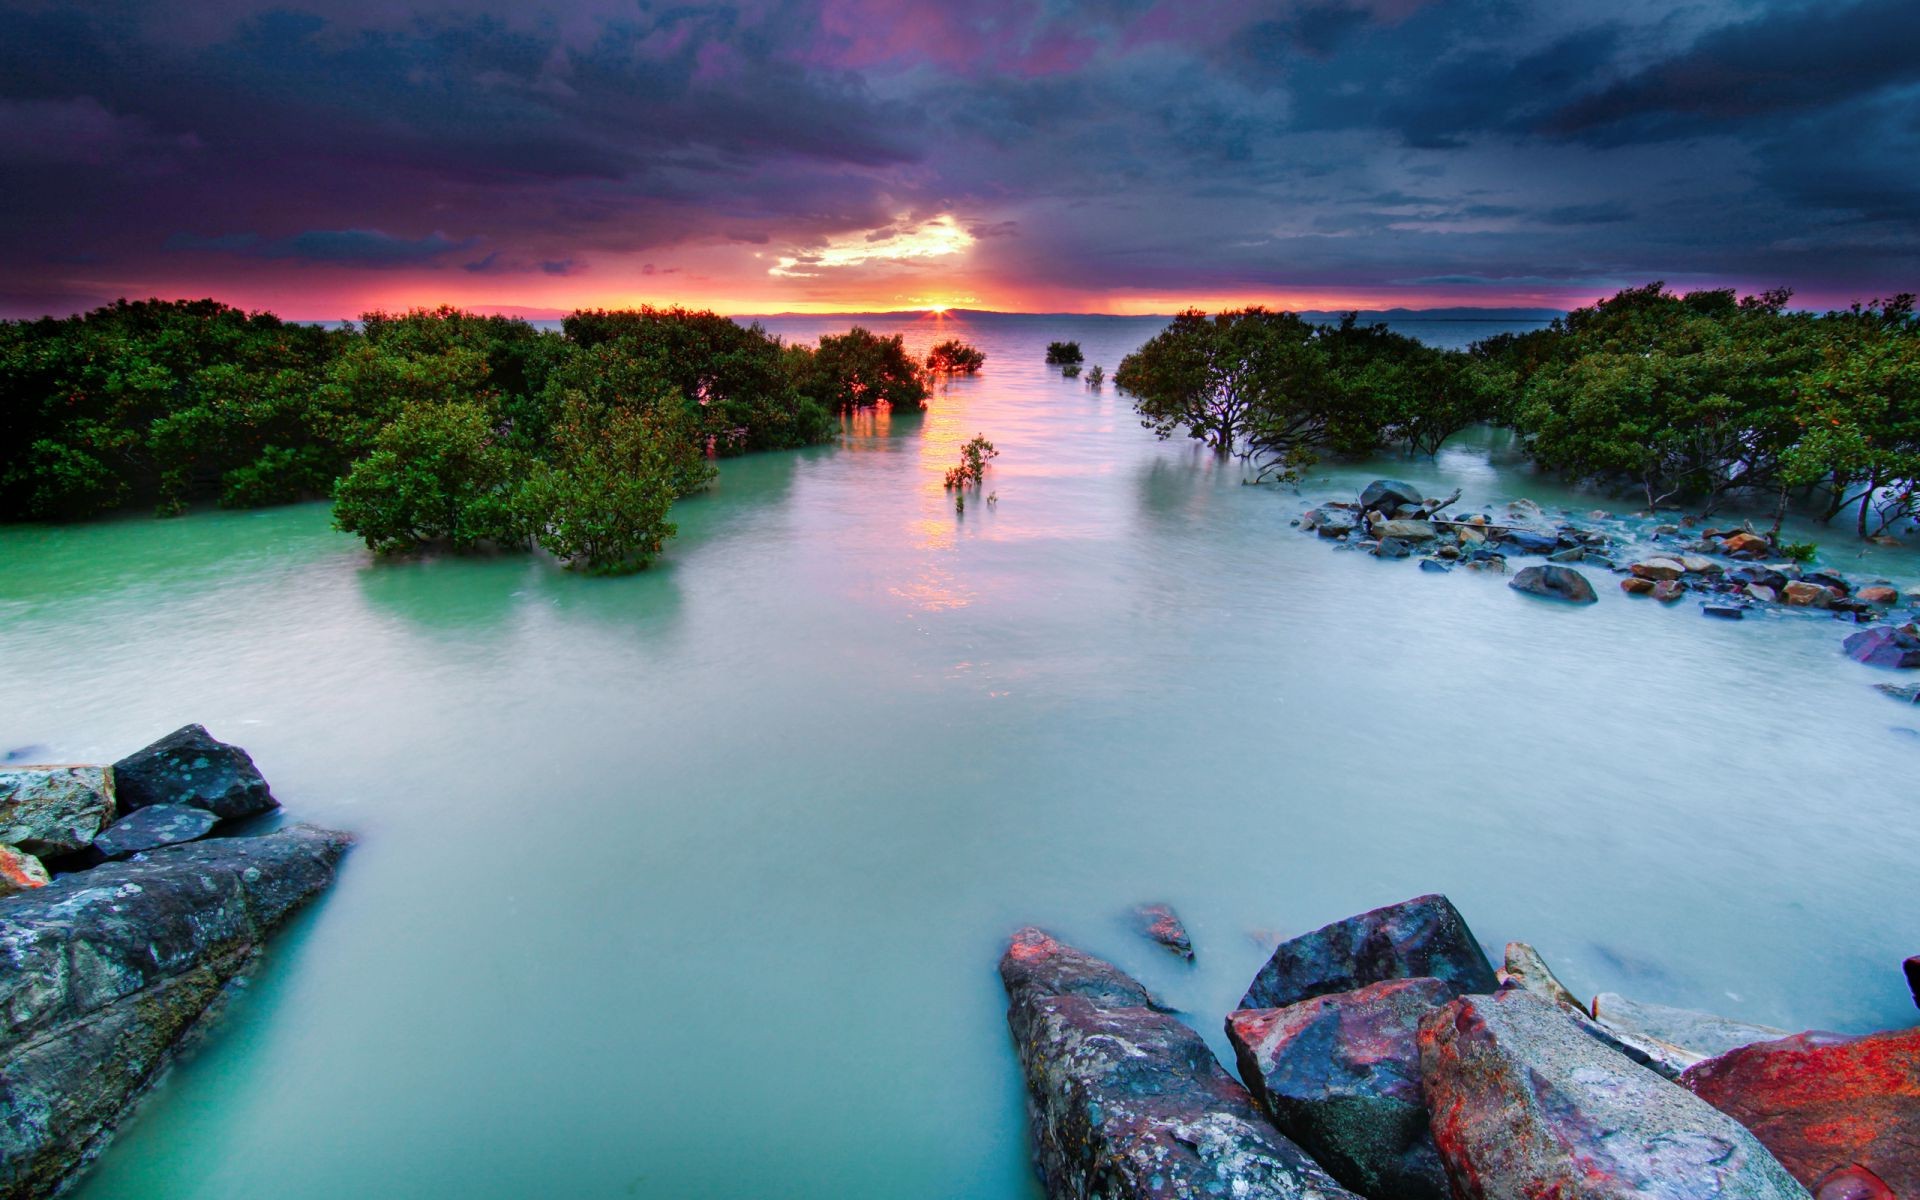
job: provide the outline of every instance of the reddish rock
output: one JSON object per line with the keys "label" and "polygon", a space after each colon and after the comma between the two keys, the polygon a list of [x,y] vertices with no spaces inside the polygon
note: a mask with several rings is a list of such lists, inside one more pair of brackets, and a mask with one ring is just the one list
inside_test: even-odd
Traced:
{"label": "reddish rock", "polygon": [[1911,631],[1911,627],[1878,626],[1849,635],[1843,642],[1843,652],[1856,661],[1869,665],[1905,669],[1920,668],[1920,636]]}
{"label": "reddish rock", "polygon": [[1238,1008],[1278,1008],[1317,996],[1347,991],[1391,979],[1438,977],[1457,992],[1492,992],[1497,986],[1491,965],[1456,908],[1444,895],[1430,894],[1344,919],[1281,944],[1254,980]]}
{"label": "reddish rock", "polygon": [[1724,544],[1726,551],[1729,555],[1744,557],[1760,557],[1769,552],[1770,546],[1766,539],[1755,534],[1742,532],[1733,534],[1725,539]]}
{"label": "reddish rock", "polygon": [[1658,582],[1679,579],[1687,570],[1679,560],[1659,557],[1632,564],[1629,569],[1634,576]]}
{"label": "reddish rock", "polygon": [[1802,580],[1794,580],[1787,583],[1781,592],[1786,603],[1792,606],[1809,607],[1827,607],[1840,597],[1834,590],[1821,584]]}
{"label": "reddish rock", "polygon": [[1195,958],[1190,938],[1179,916],[1170,905],[1161,902],[1139,905],[1134,911],[1135,923],[1143,935],[1190,962]]}
{"label": "reddish rock", "polygon": [[1899,598],[1899,593],[1894,587],[1882,585],[1869,585],[1860,588],[1856,594],[1857,598],[1866,602],[1878,605],[1891,605],[1897,602]]}
{"label": "reddish rock", "polygon": [[1457,1200],[1803,1200],[1807,1194],[1754,1137],[1736,1121],[1588,1035],[1552,1002],[1525,990],[1507,989],[1493,996],[1463,996],[1425,1016],[1419,1030],[1422,1083],[1433,1134]]}
{"label": "reddish rock", "polygon": [[1435,978],[1392,980],[1275,1009],[1243,1009],[1229,1015],[1226,1025],[1243,1081],[1277,1126],[1306,1150],[1340,1182],[1361,1195],[1406,1200],[1447,1200],[1448,1182],[1432,1137],[1421,1089],[1417,1032],[1420,1018],[1455,995],[1452,987]]}
{"label": "reddish rock", "polygon": [[1680,1077],[1682,1085],[1747,1126],[1797,1179],[1812,1187],[1836,1171],[1860,1167],[1872,1172],[1899,1196],[1920,1196],[1920,1028],[1857,1037],[1817,1032],[1746,1046],[1693,1066]]}
{"label": "reddish rock", "polygon": [[1815,1200],[1900,1200],[1889,1186],[1869,1169],[1855,1166],[1834,1172],[1821,1181],[1815,1189]]}
{"label": "reddish rock", "polygon": [[1662,580],[1655,583],[1650,594],[1652,598],[1663,603],[1670,603],[1679,599],[1686,590],[1686,585],[1678,580]]}
{"label": "reddish rock", "polygon": [[44,887],[51,881],[43,865],[38,858],[11,845],[0,843],[0,896],[5,896],[15,892]]}
{"label": "reddish rock", "polygon": [[1636,576],[1631,576],[1621,580],[1620,585],[1623,591],[1629,594],[1636,595],[1650,594],[1654,589],[1654,581]]}

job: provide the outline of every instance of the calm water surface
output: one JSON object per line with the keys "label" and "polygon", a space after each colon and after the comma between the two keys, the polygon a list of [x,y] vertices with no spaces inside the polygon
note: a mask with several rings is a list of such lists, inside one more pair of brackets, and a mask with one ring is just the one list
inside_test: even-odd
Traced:
{"label": "calm water surface", "polygon": [[[1009,929],[1031,919],[1136,971],[1213,1037],[1274,938],[1426,890],[1450,892],[1488,945],[1531,939],[1579,993],[1610,989],[1787,1026],[1855,1030],[1913,1019],[1897,964],[1920,948],[1911,897],[1920,719],[1875,693],[1827,620],[1705,621],[1694,606],[1628,602],[1603,579],[1600,604],[1581,611],[1523,600],[1494,577],[1438,576],[1340,551],[1288,528],[1309,498],[1389,470],[1486,502],[1515,496],[1593,508],[1524,474],[1497,440],[1465,437],[1434,461],[1330,470],[1301,494],[1251,487],[1188,445],[1156,443],[1120,399],[1041,366],[1045,341],[1076,336],[1109,373],[1152,321],[974,319],[904,325],[916,347],[958,332],[986,348],[987,372],[942,391],[926,416],[859,420],[839,446],[725,463],[714,490],[675,509],[682,532],[657,570],[627,580],[586,580],[528,558],[376,564],[317,507],[0,533],[0,741],[57,759],[112,758],[190,719],[250,748],[292,814],[362,835],[333,893],[299,919],[220,1030],[116,1141],[83,1193],[87,1199],[1031,1197],[1020,1094],[993,965]],[[1120,914],[1151,898],[1179,905],[1199,946],[1193,970],[1132,936]],[[957,517],[939,481],[976,432],[1000,446],[984,503]],[[1835,564],[1917,581],[1901,555]],[[774,323],[789,337],[845,326],[826,319]]]}

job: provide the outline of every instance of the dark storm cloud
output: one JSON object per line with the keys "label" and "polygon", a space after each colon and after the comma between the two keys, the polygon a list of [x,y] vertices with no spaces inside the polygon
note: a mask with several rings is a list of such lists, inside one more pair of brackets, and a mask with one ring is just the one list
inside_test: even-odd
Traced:
{"label": "dark storm cloud", "polygon": [[440,271],[449,279],[607,279],[594,265],[605,254],[669,263],[695,249],[733,254],[744,272],[848,238],[875,242],[945,212],[975,234],[972,262],[1013,289],[1215,294],[1301,288],[1592,289],[1655,278],[1781,282],[1842,292],[1911,287],[1920,259],[1920,3],[1866,0],[1835,6],[1753,0],[1617,0],[1603,9],[1530,0],[1049,0],[753,0],[740,4],[533,0],[213,0],[180,13],[141,3],[0,0],[0,295],[8,306],[57,305],[125,280],[236,269]]}

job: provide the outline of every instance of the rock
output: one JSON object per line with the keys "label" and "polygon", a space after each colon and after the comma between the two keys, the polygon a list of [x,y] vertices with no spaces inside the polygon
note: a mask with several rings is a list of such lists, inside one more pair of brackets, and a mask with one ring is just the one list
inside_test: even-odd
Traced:
{"label": "rock", "polygon": [[1431,976],[1444,981],[1457,992],[1490,992],[1498,985],[1491,967],[1463,918],[1444,895],[1428,894],[1338,921],[1279,945],[1253,981],[1238,1008],[1278,1008],[1320,995],[1348,991],[1385,980]]}
{"label": "rock", "polygon": [[1905,960],[1903,964],[1904,974],[1916,1007],[1920,1007],[1920,956],[1914,956]]}
{"label": "rock", "polygon": [[1494,556],[1492,557],[1477,557],[1464,563],[1467,569],[1500,574],[1506,574],[1506,563],[1503,557]]}
{"label": "rock", "polygon": [[1746,584],[1745,588],[1746,594],[1755,600],[1765,603],[1774,603],[1778,601],[1778,591],[1774,588],[1759,584]]}
{"label": "rock", "polygon": [[1847,582],[1841,577],[1828,572],[1802,572],[1799,577],[1803,581],[1827,587],[1838,598],[1844,598],[1850,595],[1851,589]]}
{"label": "rock", "polygon": [[1726,573],[1726,578],[1731,582],[1738,584],[1758,584],[1769,588],[1777,592],[1784,587],[1789,580],[1784,573],[1762,566],[1750,565],[1736,568]]}
{"label": "rock", "polygon": [[1303,527],[1312,529],[1324,538],[1336,538],[1348,535],[1356,528],[1356,519],[1350,511],[1321,507],[1309,511],[1302,520]]}
{"label": "rock", "polygon": [[1634,1001],[1614,993],[1601,993],[1594,999],[1592,1011],[1595,1020],[1605,1028],[1657,1039],[1707,1058],[1756,1042],[1776,1039],[1787,1035],[1787,1031],[1767,1026],[1734,1020],[1696,1011]]}
{"label": "rock", "polygon": [[1771,551],[1770,543],[1764,538],[1753,533],[1739,532],[1726,537],[1723,542],[1727,554],[1740,557],[1762,557]]}
{"label": "rock", "polygon": [[1447,564],[1434,558],[1423,558],[1419,564],[1419,568],[1423,571],[1431,573],[1449,573],[1451,569]]}
{"label": "rock", "polygon": [[1373,547],[1371,553],[1378,557],[1399,559],[1411,556],[1412,550],[1409,544],[1397,538],[1389,537],[1383,539]]}
{"label": "rock", "polygon": [[1905,669],[1920,667],[1920,636],[1916,636],[1905,627],[1878,626],[1849,635],[1843,642],[1843,651],[1851,658],[1866,665]]}
{"label": "rock", "polygon": [[1173,1200],[1177,1197],[1228,1196],[1253,1200],[1353,1200],[1347,1192],[1263,1117],[1247,1092],[1224,1072],[1198,1034],[1152,1005],[1143,987],[1115,968],[1031,928],[1017,932],[999,967],[1010,1001],[1008,1019],[1027,1083],[1036,1165],[1052,1200]]}
{"label": "rock", "polygon": [[1612,558],[1605,554],[1588,551],[1583,555],[1583,560],[1586,564],[1594,566],[1604,570],[1612,570],[1615,564]]}
{"label": "rock", "polygon": [[1584,1014],[1587,1008],[1557,978],[1535,949],[1527,943],[1515,941],[1507,943],[1502,970],[1496,974],[1502,986],[1516,986],[1540,996],[1565,1009]]}
{"label": "rock", "polygon": [[1420,1200],[1448,1200],[1446,1174],[1431,1136],[1420,1080],[1417,1031],[1421,1017],[1455,995],[1451,986],[1431,977],[1384,981],[1354,991],[1321,996],[1279,1009],[1243,1009],[1230,1014],[1226,1024],[1243,1082],[1280,1130],[1306,1150],[1343,1185],[1364,1196]]}
{"label": "rock", "polygon": [[1748,1127],[1796,1178],[1812,1187],[1837,1170],[1858,1166],[1871,1171],[1899,1196],[1920,1196],[1920,1037],[1920,1028],[1855,1037],[1815,1032],[1744,1046],[1696,1065],[1682,1076],[1680,1084]]}
{"label": "rock", "polygon": [[278,807],[265,781],[244,749],[217,741],[199,724],[183,727],[115,764],[113,768],[121,810],[128,811],[160,803],[184,804],[205,809],[230,820]]}
{"label": "rock", "polygon": [[1703,604],[1701,606],[1702,614],[1708,617],[1726,620],[1744,620],[1744,609],[1738,605],[1716,604]]}
{"label": "rock", "polygon": [[1537,565],[1524,568],[1509,581],[1508,586],[1515,590],[1548,598],[1580,604],[1589,604],[1597,601],[1597,597],[1589,581],[1578,570],[1556,565]]}
{"label": "rock", "polygon": [[12,767],[0,771],[0,843],[11,844],[35,856],[55,856],[85,849],[115,812],[114,778],[107,767],[87,765]]}
{"label": "rock", "polygon": [[1892,587],[1884,585],[1869,585],[1861,588],[1855,593],[1856,597],[1865,602],[1878,605],[1889,606],[1899,602],[1899,593]]}
{"label": "rock", "polygon": [[1372,527],[1373,535],[1383,539],[1392,538],[1410,542],[1423,542],[1432,540],[1437,537],[1437,529],[1430,521],[1394,519],[1375,523]]}
{"label": "rock", "polygon": [[1685,568],[1679,560],[1662,557],[1657,557],[1629,565],[1629,570],[1634,576],[1658,582],[1679,579],[1685,572]]}
{"label": "rock", "polygon": [[1889,1186],[1874,1173],[1863,1167],[1854,1166],[1830,1173],[1815,1188],[1815,1200],[1900,1200]]}
{"label": "rock", "polygon": [[0,1196],[30,1200],[50,1196],[105,1144],[116,1122],[169,1061],[173,1051],[288,914],[329,885],[349,836],[298,824],[262,837],[219,839],[160,849],[137,861],[107,863],[0,903],[0,1015]]}
{"label": "rock", "polygon": [[158,804],[139,809],[109,826],[93,841],[94,849],[108,859],[122,858],[131,854],[198,839],[206,835],[220,819],[208,810],[184,805]]}
{"label": "rock", "polygon": [[1546,555],[1555,552],[1559,547],[1559,538],[1554,535],[1526,529],[1510,528],[1498,535],[1500,541],[1520,553]]}
{"label": "rock", "polygon": [[1635,576],[1629,576],[1620,580],[1620,586],[1623,592],[1632,595],[1643,595],[1650,594],[1655,586],[1653,581]]}
{"label": "rock", "polygon": [[1721,565],[1711,559],[1695,555],[1688,554],[1679,557],[1678,561],[1687,574],[1712,575],[1722,574],[1724,569]]}
{"label": "rock", "polygon": [[1424,496],[1412,485],[1399,481],[1387,479],[1379,479],[1368,484],[1360,496],[1361,509],[1391,511],[1401,505],[1420,507],[1424,504]]}
{"label": "rock", "polygon": [[1879,683],[1872,686],[1878,691],[1901,703],[1912,704],[1920,703],[1920,685],[1902,685],[1886,683]]}
{"label": "rock", "polygon": [[1583,562],[1587,557],[1587,551],[1580,547],[1573,547],[1557,551],[1547,556],[1549,562],[1559,564],[1569,564]]}
{"label": "rock", "polygon": [[1835,600],[1839,598],[1831,589],[1821,584],[1804,580],[1790,580],[1781,590],[1785,602],[1791,606],[1806,607],[1827,607]]}
{"label": "rock", "polygon": [[1507,506],[1509,513],[1529,518],[1536,517],[1543,515],[1543,511],[1539,505],[1529,499],[1523,497],[1510,501]]}
{"label": "rock", "polygon": [[1654,583],[1650,593],[1651,597],[1657,601],[1664,603],[1670,603],[1679,599],[1686,590],[1686,585],[1678,580],[1661,580]]}
{"label": "rock", "polygon": [[1190,963],[1195,959],[1190,938],[1179,916],[1170,905],[1163,903],[1150,903],[1137,906],[1133,913],[1136,926],[1142,934]]}
{"label": "rock", "polygon": [[1463,996],[1427,1014],[1419,1029],[1422,1082],[1435,1140],[1457,1197],[1491,1200],[1623,1200],[1659,1197],[1665,1200],[1805,1200],[1806,1193],[1756,1139],[1736,1122],[1675,1085],[1615,1054],[1583,1031],[1551,1002],[1522,989],[1506,989],[1493,996]]}
{"label": "rock", "polygon": [[47,886],[51,879],[44,866],[37,857],[11,845],[0,843],[0,897]]}
{"label": "rock", "polygon": [[1482,545],[1486,542],[1487,536],[1484,531],[1477,527],[1469,525],[1455,526],[1455,530],[1461,544],[1469,547]]}

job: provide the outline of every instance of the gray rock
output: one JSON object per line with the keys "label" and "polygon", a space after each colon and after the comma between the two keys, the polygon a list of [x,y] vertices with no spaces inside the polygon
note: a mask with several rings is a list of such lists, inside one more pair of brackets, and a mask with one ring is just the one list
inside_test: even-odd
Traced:
{"label": "gray rock", "polygon": [[160,804],[141,808],[109,826],[94,840],[94,847],[104,858],[115,859],[169,845],[197,840],[212,830],[220,819],[208,810],[184,805]]}
{"label": "gray rock", "polygon": [[1420,570],[1431,573],[1447,573],[1451,572],[1451,567],[1446,563],[1434,558],[1423,558],[1418,565]]}
{"label": "gray rock", "polygon": [[1238,1008],[1278,1008],[1316,996],[1348,991],[1392,978],[1437,977],[1459,992],[1491,992],[1497,985],[1493,970],[1459,912],[1444,895],[1430,894],[1344,919],[1280,944],[1256,977]]}
{"label": "gray rock", "polygon": [[166,1066],[175,1048],[213,1006],[228,982],[249,966],[266,938],[293,910],[328,886],[350,837],[300,824],[261,837],[220,839],[164,848],[136,861],[108,863],[0,903],[0,1198],[40,1200],[63,1188],[107,1142],[117,1122]]}
{"label": "gray rock", "polygon": [[1364,511],[1380,510],[1390,512],[1403,505],[1419,507],[1424,504],[1424,496],[1412,485],[1397,480],[1381,479],[1372,482],[1361,492],[1360,505]]}
{"label": "gray rock", "polygon": [[204,727],[196,724],[181,728],[113,765],[121,811],[128,811],[155,804],[181,804],[204,808],[225,819],[241,818],[279,806],[246,750],[215,740]]}
{"label": "gray rock", "polygon": [[1373,547],[1371,553],[1381,558],[1407,558],[1413,553],[1409,544],[1397,538],[1389,537],[1383,539]]}
{"label": "gray rock", "polygon": [[1374,536],[1383,539],[1391,538],[1416,543],[1434,540],[1438,535],[1436,527],[1429,521],[1396,519],[1376,522],[1370,528]]}
{"label": "gray rock", "polygon": [[96,765],[14,766],[0,771],[0,843],[8,843],[39,857],[55,856],[85,849],[115,812],[114,780],[109,768]]}
{"label": "gray rock", "polygon": [[1546,555],[1553,553],[1560,547],[1557,535],[1538,531],[1518,528],[1508,528],[1498,535],[1500,542],[1518,553]]}
{"label": "gray rock", "polygon": [[1562,984],[1533,947],[1527,943],[1516,941],[1507,944],[1499,980],[1503,985],[1516,986],[1534,993],[1567,1010],[1586,1015],[1586,1008],[1571,991]]}
{"label": "gray rock", "polygon": [[1624,1031],[1678,1046],[1703,1058],[1717,1056],[1745,1045],[1790,1036],[1787,1030],[1725,1018],[1702,1012],[1634,1001],[1614,993],[1600,993],[1593,1002],[1594,1020],[1611,1031]]}
{"label": "gray rock", "polygon": [[1217,1196],[1249,1200],[1355,1200],[1304,1152],[1269,1124],[1246,1091],[1222,1070],[1207,1045],[1193,1030],[1153,1006],[1144,988],[1115,968],[1028,927],[1016,934],[999,967],[1010,1001],[1008,1018],[1028,1089],[1036,1166],[1052,1200],[1167,1200]]}
{"label": "gray rock", "polygon": [[1597,596],[1589,581],[1579,572],[1569,567],[1554,565],[1534,565],[1522,569],[1509,581],[1508,586],[1516,591],[1577,604],[1597,603]]}
{"label": "gray rock", "polygon": [[1419,1033],[1423,1091],[1432,1117],[1432,1131],[1456,1197],[1490,1200],[1713,1200],[1807,1200],[1807,1193],[1745,1128],[1683,1089],[1611,1052],[1585,1033],[1551,1002],[1522,989],[1506,989],[1494,996],[1463,996],[1424,1017]]}

